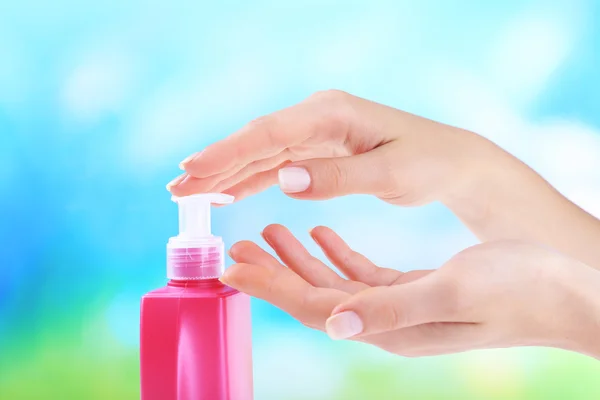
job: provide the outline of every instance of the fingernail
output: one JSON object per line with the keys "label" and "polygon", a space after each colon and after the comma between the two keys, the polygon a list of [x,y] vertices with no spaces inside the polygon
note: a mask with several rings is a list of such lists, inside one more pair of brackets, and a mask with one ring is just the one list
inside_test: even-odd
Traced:
{"label": "fingernail", "polygon": [[261,231],[260,234],[264,241],[272,248],[274,248],[274,247],[270,240],[265,236],[264,231]]}
{"label": "fingernail", "polygon": [[239,242],[235,242],[228,250],[228,254],[231,258],[235,260],[236,253],[237,255],[239,251],[237,250]]}
{"label": "fingernail", "polygon": [[174,179],[166,185],[167,190],[170,191],[171,188],[178,185],[188,176],[187,173],[185,173],[181,175]]}
{"label": "fingernail", "polygon": [[234,254],[233,249],[234,246],[232,247],[231,248],[227,250],[227,254],[233,259],[234,257],[233,252]]}
{"label": "fingernail", "polygon": [[202,150],[201,152],[195,153],[187,157],[182,161],[179,164],[179,168],[183,170],[185,170],[185,166],[192,161],[202,153]]}
{"label": "fingernail", "polygon": [[349,338],[361,333],[363,330],[363,324],[359,316],[354,311],[346,311],[334,315],[328,318],[326,322],[326,330],[331,339],[340,340]]}
{"label": "fingernail", "polygon": [[279,170],[278,173],[279,184],[282,191],[288,193],[296,193],[305,191],[310,186],[311,180],[310,176],[308,172],[305,168],[297,167],[287,167]]}

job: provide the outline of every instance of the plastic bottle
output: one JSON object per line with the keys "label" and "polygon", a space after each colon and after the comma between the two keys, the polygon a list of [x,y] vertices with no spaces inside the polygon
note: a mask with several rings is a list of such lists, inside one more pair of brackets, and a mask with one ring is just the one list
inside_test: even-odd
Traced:
{"label": "plastic bottle", "polygon": [[140,352],[141,400],[253,400],[250,301],[248,296],[222,284],[218,279],[224,271],[224,245],[221,237],[211,235],[210,216],[212,203],[225,204],[233,202],[233,197],[222,194],[201,194],[173,199],[179,206],[179,235],[170,239],[167,246],[167,286],[150,292],[143,296],[141,304],[141,347]]}

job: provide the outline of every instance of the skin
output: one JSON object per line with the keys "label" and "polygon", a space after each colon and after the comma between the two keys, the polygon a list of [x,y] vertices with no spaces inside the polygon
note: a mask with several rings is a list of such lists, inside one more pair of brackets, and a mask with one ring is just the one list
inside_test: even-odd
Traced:
{"label": "skin", "polygon": [[238,264],[230,267],[223,278],[228,285],[268,301],[285,310],[312,328],[333,330],[337,317],[347,311],[359,318],[362,330],[353,337],[401,355],[441,354],[477,348],[534,345],[558,347],[600,357],[591,337],[599,333],[600,300],[591,288],[599,288],[600,250],[600,221],[573,204],[526,165],[481,136],[336,91],[317,93],[303,102],[254,121],[232,135],[185,159],[180,166],[186,172],[167,186],[175,196],[204,192],[226,192],[239,200],[278,183],[279,169],[291,166],[307,170],[311,182],[306,190],[287,195],[301,200],[319,200],[357,193],[370,194],[398,206],[417,206],[439,200],[455,214],[485,243],[459,253],[436,271],[414,271],[403,274],[398,271],[376,267],[364,257],[353,252],[328,228],[315,228],[313,237],[336,266],[349,278],[345,280],[310,256],[286,229],[277,225],[266,228],[263,235],[289,270],[251,242],[240,242],[231,248],[231,256]]}
{"label": "skin", "polygon": [[375,345],[389,352],[408,357],[439,355],[476,349],[521,346],[547,346],[576,351],[595,357],[600,357],[600,348],[595,338],[600,329],[600,314],[589,314],[598,306],[588,307],[586,303],[595,298],[600,279],[599,273],[587,266],[547,249],[516,241],[497,241],[474,246],[459,253],[437,270],[418,270],[405,273],[376,266],[365,257],[355,252],[329,228],[317,227],[310,233],[327,257],[347,278],[342,278],[306,250],[284,226],[270,225],[263,232],[264,239],[276,252],[282,263],[252,242],[239,242],[230,249],[231,256],[238,264],[231,266],[222,278],[223,282],[249,294],[263,299],[286,311],[308,327],[325,331],[334,315],[348,311],[355,312],[362,320],[364,330],[351,339]]}

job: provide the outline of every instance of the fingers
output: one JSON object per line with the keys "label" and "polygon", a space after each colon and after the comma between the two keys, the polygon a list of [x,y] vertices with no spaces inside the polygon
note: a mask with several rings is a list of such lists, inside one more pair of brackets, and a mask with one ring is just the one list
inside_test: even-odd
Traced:
{"label": "fingers", "polygon": [[282,191],[292,197],[302,199],[325,199],[352,194],[382,194],[390,187],[391,174],[386,164],[385,152],[381,147],[366,153],[345,157],[315,159],[294,163],[284,168],[279,171],[279,183]]}
{"label": "fingers", "polygon": [[[179,197],[202,192],[227,190],[255,174],[269,170],[287,160],[305,159],[291,168],[282,168],[278,178],[281,188],[292,197],[308,199],[324,199],[354,193],[383,195],[389,191],[392,173],[385,160],[386,150],[381,145],[391,140],[389,133],[382,133],[380,124],[369,124],[357,116],[363,114],[376,116],[382,113],[382,120],[390,119],[390,113],[395,115],[397,111],[335,91],[309,97],[307,101],[253,121],[234,134],[185,159],[179,166],[187,172],[187,177],[170,183],[167,188]],[[362,121],[357,132],[356,121]]]}
{"label": "fingers", "polygon": [[[273,157],[289,146],[304,139],[305,132],[297,130],[290,131],[290,128],[283,127],[280,122],[281,118],[276,114],[258,119],[245,126],[239,131],[224,139],[209,146],[202,151],[185,159],[180,165],[188,173],[198,178],[205,178],[225,172],[237,166],[244,166],[256,161]],[[292,123],[296,123],[297,116],[293,114],[287,118],[294,118]]]}
{"label": "fingers", "polygon": [[173,182],[169,185],[169,189],[175,196],[183,196],[198,193],[214,192],[219,193],[229,189],[243,181],[256,175],[274,169],[278,169],[289,163],[288,159],[289,155],[287,151],[283,151],[275,156],[265,159],[252,162],[245,166],[237,166],[225,172],[203,178],[199,178],[191,175],[188,178],[178,182]]}
{"label": "fingers", "polygon": [[276,260],[251,242],[240,242],[232,247],[230,251],[231,255],[234,260],[256,259],[261,261],[261,264],[254,265],[243,263],[237,264],[227,268],[221,280],[228,285],[252,296],[260,298],[274,305],[290,314],[304,324],[315,329],[324,330],[325,321],[335,306],[348,298],[349,294],[338,290],[325,288],[316,288],[305,281],[292,271],[279,264]]}
{"label": "fingers", "polygon": [[336,308],[327,322],[327,332],[333,339],[344,339],[360,335],[369,335],[396,330],[433,322],[466,322],[456,320],[457,289],[449,282],[438,279],[436,274],[432,273],[420,279],[405,284],[386,287],[377,287],[361,291]]}
{"label": "fingers", "polygon": [[251,177],[264,172],[274,170],[278,170],[289,163],[287,152],[282,153],[269,159],[254,162],[248,165],[238,172],[229,178],[222,181],[212,188],[211,191],[218,193],[227,190]]}
{"label": "fingers", "polygon": [[[342,129],[343,118],[338,117],[343,104],[336,100],[320,105],[312,101],[306,101],[264,117],[254,120],[237,132],[225,139],[209,146],[200,153],[191,156],[181,162],[181,167],[194,176],[201,178],[224,172],[238,165],[246,165],[255,161],[275,156],[287,148],[297,145],[318,134],[323,136],[332,135],[336,131]],[[324,129],[332,132],[323,132]]]}
{"label": "fingers", "polygon": [[272,270],[276,270],[283,267],[275,258],[251,241],[242,241],[233,245],[229,251],[229,254],[234,261],[238,263],[255,264],[266,267]]}
{"label": "fingers", "polygon": [[359,282],[349,281],[340,277],[339,275],[319,260],[311,255],[301,243],[293,236],[289,230],[282,226],[274,224],[267,227],[263,232],[263,237],[268,244],[273,248],[282,261],[302,278],[312,285],[318,287],[334,288],[345,291],[349,293],[355,293],[368,287],[367,285]]}
{"label": "fingers", "polygon": [[278,169],[273,169],[255,175],[245,180],[230,188],[223,191],[223,193],[234,196],[236,202],[254,194],[264,191],[277,183],[277,177]]}
{"label": "fingers", "polygon": [[346,276],[352,280],[362,282],[370,286],[387,286],[396,282],[403,274],[399,271],[391,269],[378,267],[363,255],[352,250],[334,231],[326,227],[320,226],[315,228],[311,232],[311,236],[321,248],[328,259]]}

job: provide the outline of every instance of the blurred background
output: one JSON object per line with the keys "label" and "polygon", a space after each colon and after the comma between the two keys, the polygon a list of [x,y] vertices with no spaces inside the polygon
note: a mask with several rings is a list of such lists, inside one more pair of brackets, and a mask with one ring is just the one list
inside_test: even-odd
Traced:
{"label": "blurred background", "polygon": [[[600,4],[593,0],[533,1],[353,1],[349,0],[269,1],[40,1],[0,1],[0,400],[139,399],[138,345],[140,296],[165,283],[165,243],[177,230],[177,209],[163,185],[178,174],[178,161],[233,132],[252,119],[298,102],[317,90],[334,88],[484,134],[534,167],[575,202],[600,217]],[[253,299],[255,391],[256,400],[455,399],[600,399],[600,363],[582,356],[546,348],[481,351],[435,358],[403,359],[357,343],[332,343],[324,334],[307,329],[274,307]],[[357,249],[381,265],[400,269],[433,268],[477,240],[444,208],[435,204],[418,209],[402,209],[362,196],[313,203],[290,200],[275,188],[237,204],[214,211],[214,229],[230,244],[245,238],[263,243],[258,234],[269,222],[286,224],[317,254],[306,230],[318,224],[330,225]]]}

